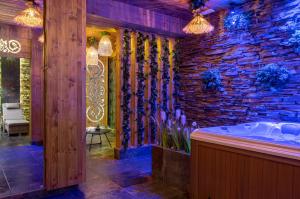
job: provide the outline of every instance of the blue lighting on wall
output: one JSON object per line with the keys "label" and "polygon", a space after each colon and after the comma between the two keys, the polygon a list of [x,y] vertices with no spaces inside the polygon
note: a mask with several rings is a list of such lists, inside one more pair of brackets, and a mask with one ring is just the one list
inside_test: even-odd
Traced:
{"label": "blue lighting on wall", "polygon": [[273,63],[272,63],[265,66],[257,71],[256,78],[258,85],[259,86],[264,88],[269,89],[274,92],[279,91],[277,90],[285,86],[289,80],[290,76],[290,73],[287,68],[283,67]]}
{"label": "blue lighting on wall", "polygon": [[249,15],[241,11],[235,10],[236,11],[232,11],[225,17],[224,24],[225,28],[230,31],[245,30],[247,30],[249,27],[250,22],[249,17]]}
{"label": "blue lighting on wall", "polygon": [[288,21],[284,26],[280,27],[280,30],[288,32],[290,36],[289,39],[283,42],[282,41],[282,45],[289,46],[289,47],[293,47],[295,52],[299,54],[300,54],[300,34],[299,19],[294,19],[296,20]]}

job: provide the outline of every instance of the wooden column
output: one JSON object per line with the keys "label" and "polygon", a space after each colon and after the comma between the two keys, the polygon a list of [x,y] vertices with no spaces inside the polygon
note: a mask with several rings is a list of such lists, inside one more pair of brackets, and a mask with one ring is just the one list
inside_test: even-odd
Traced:
{"label": "wooden column", "polygon": [[169,89],[169,109],[171,114],[172,114],[174,110],[173,111],[173,106],[174,102],[173,95],[174,86],[173,81],[174,76],[173,72],[174,64],[173,59],[174,43],[174,39],[170,38],[169,39],[169,50],[170,54],[169,58],[170,66],[169,72],[170,76]]}
{"label": "wooden column", "polygon": [[158,60],[158,72],[157,87],[158,91],[157,89],[158,96],[157,98],[157,102],[159,109],[158,107],[157,116],[159,122],[161,119],[160,115],[161,111],[162,95],[162,67],[163,69],[162,62],[162,52],[163,54],[162,45],[162,38],[158,36],[157,39]]}
{"label": "wooden column", "polygon": [[45,75],[45,185],[47,190],[56,189],[78,184],[84,181],[85,177],[85,126],[86,122],[85,111],[85,65],[86,35],[85,31],[86,25],[86,1],[80,0],[45,0],[45,8],[44,12],[45,16]]}
{"label": "wooden column", "polygon": [[116,45],[116,55],[117,55],[116,59],[117,59],[115,67],[115,78],[116,82],[115,84],[116,100],[116,104],[115,111],[116,109],[115,115],[116,121],[116,149],[119,150],[120,150],[122,142],[122,110],[121,106],[122,102],[121,103],[122,95],[121,89],[122,83],[122,70],[121,72],[122,63],[121,58],[122,60],[122,44],[123,34],[123,30],[118,30],[117,32]]}
{"label": "wooden column", "polygon": [[43,83],[44,79],[44,75],[43,68],[44,70],[43,55],[43,44],[38,41],[38,37],[42,34],[42,30],[33,30],[32,35],[32,39],[31,62],[31,139],[32,143],[37,144],[42,144],[43,140],[43,132],[44,122],[43,118],[44,112],[44,102],[43,98],[44,90],[44,85]]}

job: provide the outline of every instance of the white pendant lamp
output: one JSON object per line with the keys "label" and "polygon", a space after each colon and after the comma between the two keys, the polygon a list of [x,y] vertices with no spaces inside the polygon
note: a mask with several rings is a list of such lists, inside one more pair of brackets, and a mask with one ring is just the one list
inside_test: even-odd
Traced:
{"label": "white pendant lamp", "polygon": [[112,44],[110,39],[109,35],[105,35],[103,36],[102,36],[98,46],[98,54],[101,56],[109,57],[110,56],[113,54]]}
{"label": "white pendant lamp", "polygon": [[91,46],[87,48],[86,55],[86,64],[89,65],[97,65],[98,63],[98,54],[97,49],[93,46]]}

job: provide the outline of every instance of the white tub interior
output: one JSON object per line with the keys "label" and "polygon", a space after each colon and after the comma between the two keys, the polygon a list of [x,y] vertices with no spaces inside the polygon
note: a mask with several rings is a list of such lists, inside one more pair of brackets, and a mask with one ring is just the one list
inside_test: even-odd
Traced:
{"label": "white tub interior", "polygon": [[240,137],[249,139],[260,140],[274,143],[283,145],[287,145],[300,148],[300,123],[290,123],[282,122],[278,123],[272,122],[255,122],[249,123],[240,124],[233,126],[223,126],[204,128],[199,129],[203,132],[225,135]]}

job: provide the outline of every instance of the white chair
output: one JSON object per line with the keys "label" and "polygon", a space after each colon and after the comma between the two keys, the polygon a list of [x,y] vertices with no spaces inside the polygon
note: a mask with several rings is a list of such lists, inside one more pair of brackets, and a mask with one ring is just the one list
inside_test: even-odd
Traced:
{"label": "white chair", "polygon": [[28,134],[29,132],[29,123],[24,117],[22,109],[20,108],[20,104],[18,103],[4,103],[2,104],[3,118],[3,129],[9,134],[7,135],[18,134]]}

